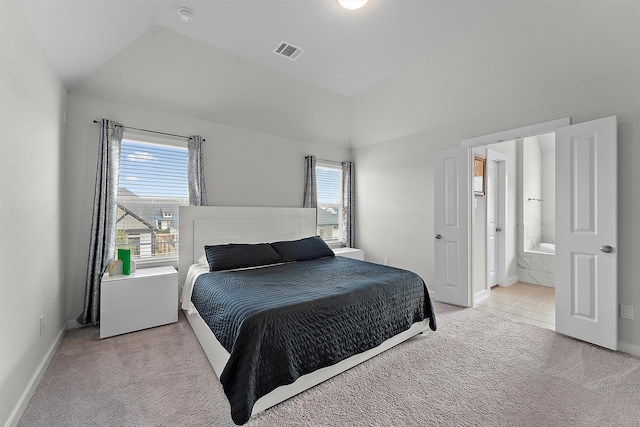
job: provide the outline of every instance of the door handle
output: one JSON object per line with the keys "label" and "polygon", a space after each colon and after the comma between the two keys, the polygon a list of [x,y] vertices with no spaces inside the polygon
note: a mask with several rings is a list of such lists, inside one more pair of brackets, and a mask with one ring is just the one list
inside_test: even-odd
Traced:
{"label": "door handle", "polygon": [[609,253],[613,252],[613,248],[611,246],[607,245],[602,245],[600,249],[602,253]]}
{"label": "door handle", "polygon": [[496,227],[496,232],[501,232],[502,230],[502,228],[498,227]]}
{"label": "door handle", "polygon": [[436,234],[435,237],[436,239],[440,239],[443,237],[439,234]]}

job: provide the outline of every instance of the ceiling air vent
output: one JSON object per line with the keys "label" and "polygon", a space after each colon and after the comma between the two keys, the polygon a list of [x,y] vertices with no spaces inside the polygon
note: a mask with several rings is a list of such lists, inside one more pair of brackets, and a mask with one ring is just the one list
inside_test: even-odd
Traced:
{"label": "ceiling air vent", "polygon": [[273,52],[277,54],[288,58],[295,61],[301,54],[305,52],[305,50],[297,47],[285,41],[281,41],[275,48]]}

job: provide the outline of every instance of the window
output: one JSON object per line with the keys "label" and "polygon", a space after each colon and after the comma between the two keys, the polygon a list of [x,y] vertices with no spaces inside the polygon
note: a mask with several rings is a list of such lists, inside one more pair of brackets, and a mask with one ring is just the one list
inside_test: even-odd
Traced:
{"label": "window", "polygon": [[329,246],[338,247],[343,245],[343,210],[342,187],[342,165],[318,161],[316,167],[317,203],[317,233]]}
{"label": "window", "polygon": [[179,243],[179,223],[178,206],[189,205],[187,169],[188,154],[186,142],[170,140],[165,143],[151,142],[140,137],[133,139],[125,134],[122,141],[121,150],[119,184],[117,202],[116,248],[129,248],[134,259],[140,261],[165,261],[177,259]]}

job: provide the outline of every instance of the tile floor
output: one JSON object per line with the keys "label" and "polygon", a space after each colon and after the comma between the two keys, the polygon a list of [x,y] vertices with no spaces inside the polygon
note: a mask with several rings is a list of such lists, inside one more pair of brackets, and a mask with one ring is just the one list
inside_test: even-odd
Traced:
{"label": "tile floor", "polygon": [[474,306],[474,308],[511,318],[520,321],[551,330],[555,330],[555,288],[530,284],[522,282],[518,282],[510,286],[506,287],[496,286],[492,288],[490,296],[479,301]]}

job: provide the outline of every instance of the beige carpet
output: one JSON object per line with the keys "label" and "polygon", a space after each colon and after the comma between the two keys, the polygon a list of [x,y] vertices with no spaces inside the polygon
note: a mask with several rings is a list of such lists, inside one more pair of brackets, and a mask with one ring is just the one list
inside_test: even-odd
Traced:
{"label": "beige carpet", "polygon": [[[439,331],[425,333],[253,418],[245,425],[254,427],[320,426],[640,426],[640,360],[624,354],[612,352],[541,329],[484,312],[436,304]],[[96,327],[69,331],[23,416],[19,426],[232,426],[226,398],[186,320],[181,315],[179,323],[99,341]]]}

